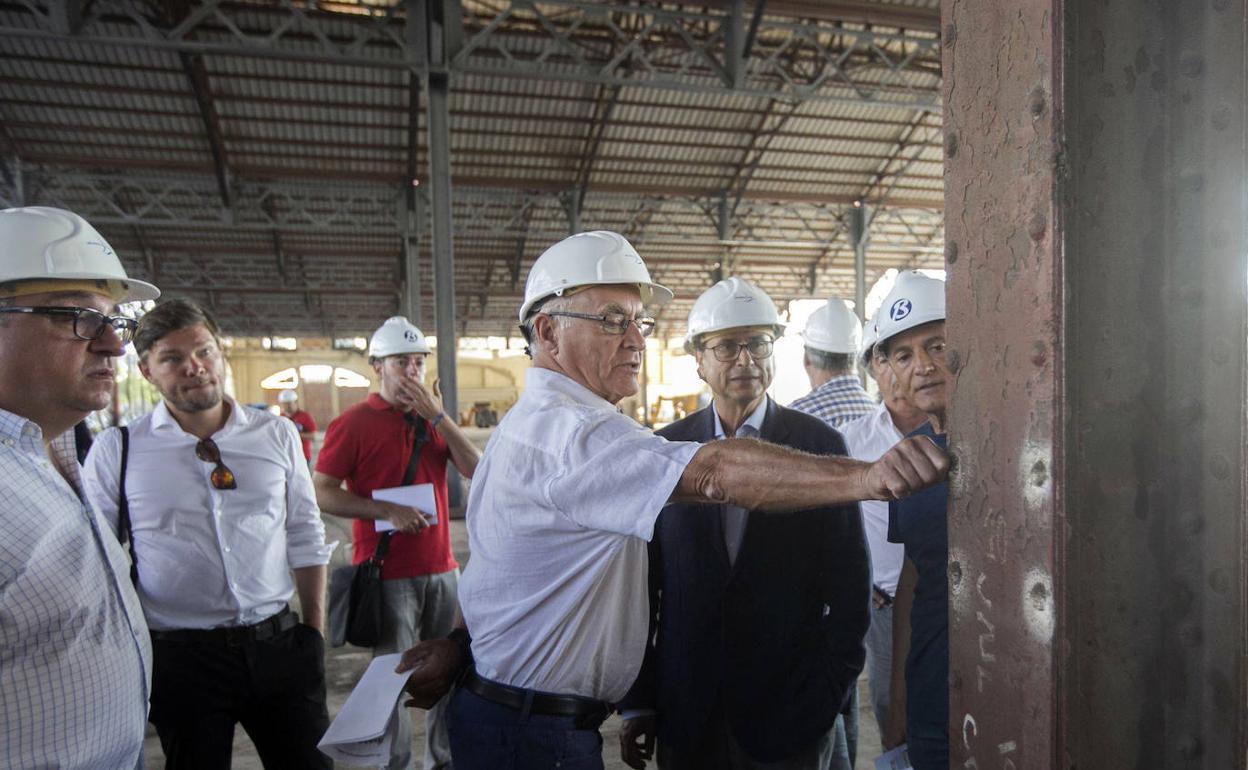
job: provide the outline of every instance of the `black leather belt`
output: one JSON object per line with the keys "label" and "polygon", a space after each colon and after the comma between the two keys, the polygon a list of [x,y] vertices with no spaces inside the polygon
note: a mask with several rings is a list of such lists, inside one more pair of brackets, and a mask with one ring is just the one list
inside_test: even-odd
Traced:
{"label": "black leather belt", "polygon": [[575,696],[551,694],[506,685],[482,678],[471,668],[466,671],[461,683],[462,687],[488,701],[522,712],[526,710],[531,714],[575,717],[578,728],[595,730],[612,712],[612,707],[606,702]]}
{"label": "black leather belt", "polygon": [[152,639],[164,641],[194,642],[235,646],[247,641],[262,641],[276,636],[294,627],[298,622],[298,616],[287,607],[278,613],[255,624],[244,626],[221,627],[209,629],[152,630]]}

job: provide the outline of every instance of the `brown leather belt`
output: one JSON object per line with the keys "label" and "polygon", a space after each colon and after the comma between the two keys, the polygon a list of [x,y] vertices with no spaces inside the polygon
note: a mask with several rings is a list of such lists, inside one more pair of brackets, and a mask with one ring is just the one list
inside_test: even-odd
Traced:
{"label": "brown leather belt", "polygon": [[553,694],[509,686],[480,677],[471,667],[466,672],[460,686],[488,701],[522,712],[526,710],[531,714],[574,717],[577,721],[577,726],[583,729],[596,729],[612,712],[612,706],[606,702],[575,696]]}
{"label": "brown leather belt", "polygon": [[272,638],[293,628],[298,622],[298,616],[287,607],[278,613],[255,624],[244,626],[221,627],[204,629],[152,630],[151,635],[154,640],[165,641],[191,642],[237,646],[247,641],[261,641]]}

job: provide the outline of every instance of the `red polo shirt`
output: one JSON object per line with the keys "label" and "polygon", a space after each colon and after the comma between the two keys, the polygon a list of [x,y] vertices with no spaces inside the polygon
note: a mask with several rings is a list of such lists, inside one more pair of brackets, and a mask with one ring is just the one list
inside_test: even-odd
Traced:
{"label": "red polo shirt", "polygon": [[[329,423],[316,465],[317,472],[345,480],[348,490],[362,497],[371,498],[374,489],[400,486],[411,455],[416,429],[403,418],[403,414],[374,392],[363,402],[351,407]],[[447,572],[457,567],[450,545],[446,474],[449,451],[445,440],[433,429],[422,449],[412,484],[433,483],[438,519],[438,524],[417,534],[398,533],[392,537],[382,572],[383,579],[395,579]],[[373,555],[379,538],[373,520],[355,519],[353,523],[353,563],[359,564]]]}

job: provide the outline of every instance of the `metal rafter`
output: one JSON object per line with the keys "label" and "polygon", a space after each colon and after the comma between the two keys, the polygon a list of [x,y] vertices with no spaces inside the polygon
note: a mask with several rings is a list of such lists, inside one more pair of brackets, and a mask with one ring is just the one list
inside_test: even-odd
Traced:
{"label": "metal rafter", "polygon": [[[816,18],[795,22],[764,15],[738,87],[727,86],[724,42],[731,14],[674,7],[637,7],[577,0],[547,0],[539,5],[515,0],[496,12],[482,5],[466,14],[464,47],[444,66],[451,72],[512,78],[519,77],[762,96],[835,101],[933,111],[938,108],[939,38],[935,33],[854,28]],[[152,16],[150,4],[138,0],[87,4],[74,40],[82,45],[139,46],[192,54],[229,54],[413,70],[425,76],[431,70],[405,36],[401,2],[387,7],[359,4],[346,14],[286,0],[276,5],[203,0],[177,25],[169,29]],[[0,9],[0,37],[64,39],[64,25],[57,21],[61,0],[28,0]],[[929,74],[931,82],[917,87],[902,75]],[[621,14],[639,19],[640,30],[614,21]]]}

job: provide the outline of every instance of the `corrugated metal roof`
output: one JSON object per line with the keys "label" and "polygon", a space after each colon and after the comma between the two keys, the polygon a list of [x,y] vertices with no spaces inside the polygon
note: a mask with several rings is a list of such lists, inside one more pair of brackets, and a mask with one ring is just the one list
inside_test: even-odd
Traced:
{"label": "corrugated metal roof", "polygon": [[[532,258],[568,230],[567,196],[581,196],[580,225],[623,231],[681,296],[665,317],[665,328],[678,330],[689,302],[706,284],[717,260],[758,278],[778,301],[852,287],[852,257],[843,216],[851,201],[863,196],[878,210],[867,259],[870,274],[904,264],[938,265],[941,261],[943,176],[939,113],[877,103],[879,99],[939,103],[939,52],[934,31],[905,32],[884,24],[868,33],[858,19],[835,28],[829,21],[767,15],[744,73],[748,92],[726,88],[723,68],[684,42],[715,29],[724,12],[645,8],[607,18],[602,7],[465,0],[465,32],[474,47],[452,76],[450,96],[456,271],[461,296],[474,295],[468,331],[505,333]],[[0,30],[22,28],[29,34],[0,36],[0,153],[22,156],[27,192],[37,200],[76,208],[97,221],[136,275],[151,277],[144,250],[155,256],[167,293],[205,295],[207,284],[223,287],[218,305],[238,315],[237,329],[275,333],[363,332],[397,309],[404,273],[399,225],[411,162],[422,182],[429,168],[425,86],[403,64],[402,14],[371,19],[349,12],[365,6],[345,1],[297,11],[263,0],[239,0],[190,29],[184,49],[149,39],[126,45],[138,32],[122,10],[103,15],[91,6],[81,35],[48,33],[21,5],[0,8]],[[830,69],[840,46],[862,33],[875,43],[848,53],[844,74]],[[882,9],[939,9],[939,0],[875,0]],[[427,221],[419,244],[426,282],[431,274]],[[278,248],[293,267],[284,280],[273,270]],[[727,241],[718,239],[721,199],[730,217]],[[507,19],[482,33],[500,7],[510,7]],[[550,40],[550,28],[576,38],[574,45]],[[419,100],[415,127],[408,102],[413,84]],[[432,328],[432,286],[422,323]],[[811,83],[820,84],[820,98],[804,98]],[[235,39],[223,18],[250,37]],[[929,29],[939,29],[936,14],[925,13]],[[592,78],[578,68],[587,63],[599,68]]]}

